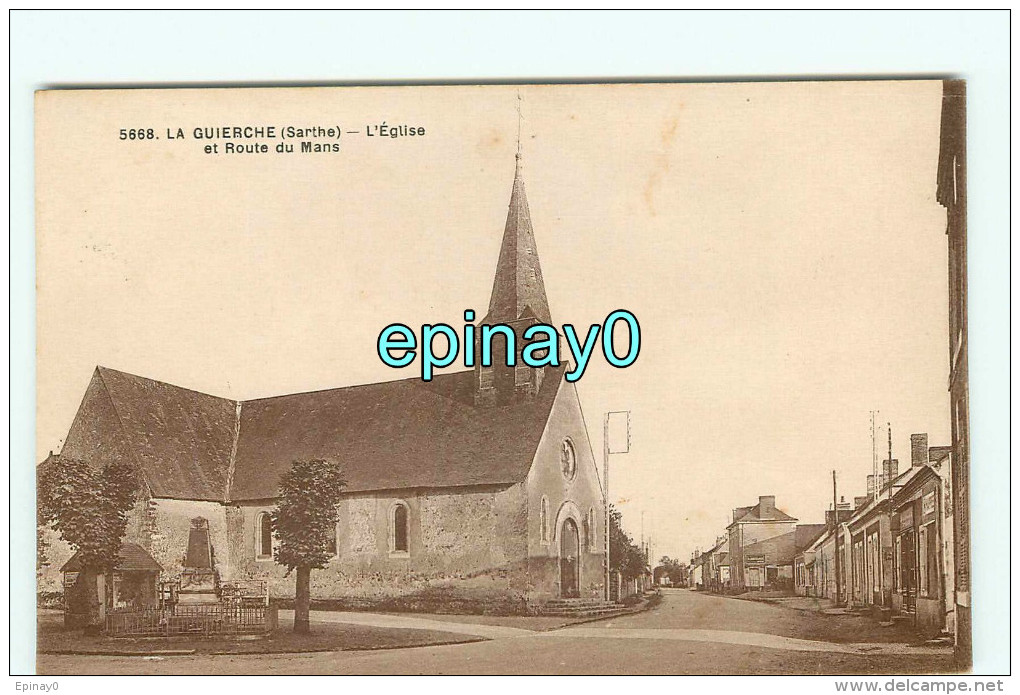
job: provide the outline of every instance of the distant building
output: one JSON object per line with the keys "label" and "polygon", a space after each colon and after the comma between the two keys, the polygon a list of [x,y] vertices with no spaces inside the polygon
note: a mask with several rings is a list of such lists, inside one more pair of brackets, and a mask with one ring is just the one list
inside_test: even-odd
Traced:
{"label": "distant building", "polygon": [[802,595],[806,594],[806,587],[808,583],[808,576],[806,559],[806,554],[813,545],[827,530],[827,524],[798,524],[794,531],[793,584],[795,592]]}
{"label": "distant building", "polygon": [[797,519],[776,508],[775,496],[760,496],[758,505],[733,509],[733,520],[728,527],[729,569],[732,590],[762,589],[768,584],[776,582],[780,576],[780,564],[768,561],[770,556],[774,559],[789,556],[785,564],[789,569],[787,577],[792,579],[793,537],[786,541],[757,545],[764,541],[788,534],[794,531]]}

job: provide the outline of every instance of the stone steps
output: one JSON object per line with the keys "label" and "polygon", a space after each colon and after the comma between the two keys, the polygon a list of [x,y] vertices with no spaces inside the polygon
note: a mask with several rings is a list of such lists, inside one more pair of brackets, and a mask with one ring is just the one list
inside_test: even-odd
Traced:
{"label": "stone steps", "polygon": [[624,606],[611,602],[607,602],[600,599],[553,599],[543,605],[539,611],[541,615],[563,617],[596,617],[622,611]]}

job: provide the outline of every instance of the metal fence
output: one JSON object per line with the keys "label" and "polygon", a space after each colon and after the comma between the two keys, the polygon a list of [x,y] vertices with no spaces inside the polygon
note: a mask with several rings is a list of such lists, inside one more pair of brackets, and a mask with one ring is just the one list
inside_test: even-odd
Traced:
{"label": "metal fence", "polygon": [[169,607],[151,607],[138,610],[107,613],[106,633],[113,636],[172,636],[177,635],[210,636],[249,635],[266,633],[274,627],[274,609],[264,605],[231,605],[222,603],[205,605],[177,605]]}

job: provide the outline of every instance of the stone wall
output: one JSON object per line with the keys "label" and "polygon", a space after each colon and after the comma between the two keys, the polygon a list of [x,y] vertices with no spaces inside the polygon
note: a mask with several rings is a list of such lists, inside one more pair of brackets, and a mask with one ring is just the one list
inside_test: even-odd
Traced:
{"label": "stone wall", "polygon": [[163,569],[161,580],[175,580],[179,578],[186,553],[192,518],[200,517],[208,519],[214,566],[221,580],[233,579],[235,574],[230,562],[226,516],[227,507],[217,502],[158,499],[148,501],[146,512],[147,530],[138,540],[128,537],[146,548]]}
{"label": "stone wall", "polygon": [[[340,505],[336,555],[324,569],[311,572],[312,598],[338,607],[425,610],[524,611],[527,587],[525,498],[521,484],[501,489],[466,489],[442,491],[409,491],[399,498],[393,493],[357,493],[344,498]],[[231,549],[240,576],[267,579],[274,598],[293,598],[295,578],[273,560],[256,558],[256,528],[258,516],[274,507],[268,502],[239,505],[231,519]],[[392,552],[390,521],[394,504],[405,503],[409,511],[409,551]]]}

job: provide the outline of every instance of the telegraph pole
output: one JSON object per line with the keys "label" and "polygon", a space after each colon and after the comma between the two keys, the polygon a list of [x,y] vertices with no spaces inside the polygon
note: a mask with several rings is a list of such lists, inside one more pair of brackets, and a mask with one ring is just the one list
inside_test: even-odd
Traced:
{"label": "telegraph pole", "polygon": [[888,479],[887,484],[889,487],[889,496],[892,497],[892,462],[893,458],[892,449],[891,422],[887,422],[888,440],[888,464],[887,477]]}
{"label": "telegraph pole", "polygon": [[[608,603],[611,599],[610,582],[611,578],[610,549],[610,507],[609,484],[609,462],[611,453],[628,453],[630,446],[630,411],[611,411],[604,414],[604,435],[603,439],[604,447],[604,465],[603,469],[605,520],[605,570],[604,574],[605,588],[605,599]],[[626,448],[622,451],[612,452],[610,447],[609,434],[610,419],[611,415],[627,415],[627,435]]]}
{"label": "telegraph pole", "polygon": [[873,460],[873,474],[874,488],[872,492],[872,499],[877,499],[879,495],[879,477],[878,464],[875,435],[875,416],[879,411],[873,410],[870,411],[871,421],[871,433]]}
{"label": "telegraph pole", "polygon": [[833,494],[833,523],[834,537],[836,538],[835,549],[836,547],[835,558],[836,592],[836,603],[839,604],[841,591],[840,555],[838,541],[839,519],[837,497],[836,471],[832,470]]}
{"label": "telegraph pole", "polygon": [[603,478],[604,482],[605,530],[605,556],[606,560],[605,565],[604,579],[605,585],[605,599],[608,603],[611,599],[610,581],[611,577],[610,562],[610,518],[609,485],[609,421],[610,413],[607,412],[604,417],[604,465]]}

